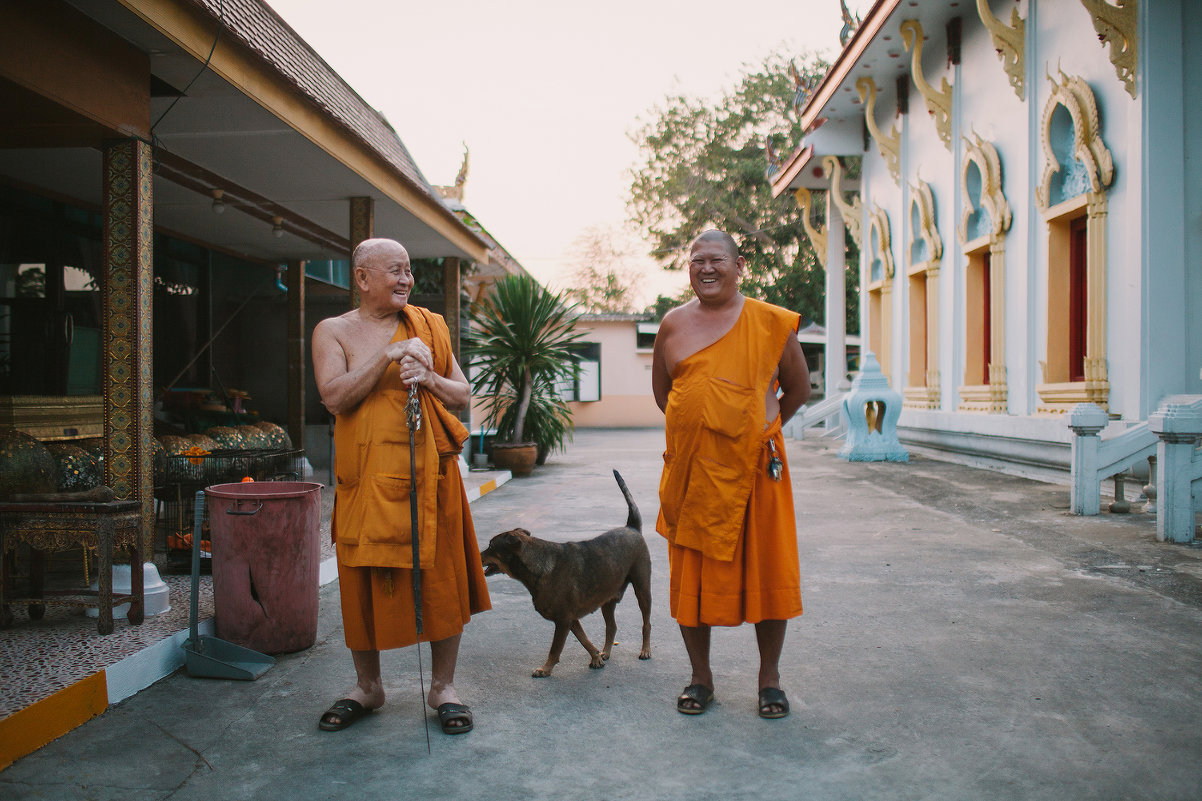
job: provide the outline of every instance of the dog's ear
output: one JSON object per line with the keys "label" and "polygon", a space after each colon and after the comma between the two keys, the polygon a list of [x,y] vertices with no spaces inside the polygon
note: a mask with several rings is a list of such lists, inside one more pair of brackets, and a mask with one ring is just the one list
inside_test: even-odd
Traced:
{"label": "dog's ear", "polygon": [[499,533],[490,540],[489,547],[490,550],[515,549],[521,547],[524,542],[528,541],[530,536],[528,532],[523,529],[514,529]]}

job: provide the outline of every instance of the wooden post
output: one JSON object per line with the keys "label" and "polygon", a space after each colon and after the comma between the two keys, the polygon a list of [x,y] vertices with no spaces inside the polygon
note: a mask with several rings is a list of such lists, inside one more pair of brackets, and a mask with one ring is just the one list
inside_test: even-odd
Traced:
{"label": "wooden post", "polygon": [[[349,237],[351,252],[362,242],[374,237],[374,199],[368,196],[350,197]],[[359,297],[352,270],[350,278],[350,303],[352,308],[356,308],[359,304]]]}
{"label": "wooden post", "polygon": [[460,259],[456,257],[448,257],[443,260],[444,316],[449,329],[454,358],[461,364],[460,300],[461,294]]}
{"label": "wooden post", "polygon": [[288,296],[287,364],[288,398],[288,431],[293,447],[297,449],[305,449],[305,398],[306,358],[305,335],[306,331],[305,316],[305,261],[290,261],[287,266],[286,284]]}

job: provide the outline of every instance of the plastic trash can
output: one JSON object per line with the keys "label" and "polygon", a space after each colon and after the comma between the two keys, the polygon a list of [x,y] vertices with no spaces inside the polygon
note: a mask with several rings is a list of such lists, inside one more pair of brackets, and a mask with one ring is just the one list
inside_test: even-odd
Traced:
{"label": "plastic trash can", "polygon": [[206,487],[211,542],[215,630],[218,638],[267,654],[295,652],[311,647],[316,641],[320,558],[320,484],[309,482],[250,482]]}

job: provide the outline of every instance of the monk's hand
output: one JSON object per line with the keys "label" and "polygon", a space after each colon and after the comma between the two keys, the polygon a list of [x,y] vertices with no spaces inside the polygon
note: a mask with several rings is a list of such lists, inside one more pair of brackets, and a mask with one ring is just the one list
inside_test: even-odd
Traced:
{"label": "monk's hand", "polygon": [[400,376],[405,385],[410,387],[429,383],[434,371],[414,357],[406,355],[400,361]]}
{"label": "monk's hand", "polygon": [[433,358],[432,353],[428,345],[417,337],[397,342],[390,343],[388,353],[390,359],[400,363],[404,357],[409,357],[418,361],[428,369],[433,369]]}

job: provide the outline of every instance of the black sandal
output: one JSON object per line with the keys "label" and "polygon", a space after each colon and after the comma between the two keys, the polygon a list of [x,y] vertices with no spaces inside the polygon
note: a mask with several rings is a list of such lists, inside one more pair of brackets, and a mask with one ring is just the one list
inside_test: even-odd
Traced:
{"label": "black sandal", "polygon": [[340,699],[333,704],[321,717],[319,721],[319,729],[326,731],[339,731],[348,727],[358,720],[372,711],[353,699]]}
{"label": "black sandal", "polygon": [[680,713],[690,715],[698,715],[703,714],[714,699],[714,693],[712,689],[702,684],[694,684],[686,687],[682,694],[678,697],[676,707]]}
{"label": "black sandal", "polygon": [[[789,714],[789,704],[785,692],[778,688],[768,687],[760,690],[758,698],[759,704],[759,717],[767,719],[777,719],[785,717]],[[770,711],[772,706],[780,707],[778,711]]]}
{"label": "black sandal", "polygon": [[[468,706],[447,701],[436,708],[441,728],[444,734],[453,735],[466,733],[472,730],[474,725],[472,715]],[[457,721],[464,721],[463,725],[448,725]]]}

